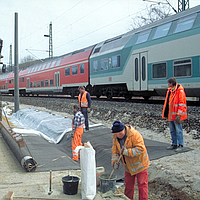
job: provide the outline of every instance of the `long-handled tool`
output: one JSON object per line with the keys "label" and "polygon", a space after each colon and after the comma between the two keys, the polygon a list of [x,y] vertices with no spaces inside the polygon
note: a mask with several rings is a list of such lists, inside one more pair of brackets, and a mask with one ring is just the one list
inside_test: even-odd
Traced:
{"label": "long-handled tool", "polygon": [[[111,178],[112,174],[113,174],[115,169],[113,169],[109,177],[109,180]],[[119,162],[122,156],[122,155],[121,153],[118,159],[118,163]]]}
{"label": "long-handled tool", "polygon": [[52,182],[52,171],[50,169],[50,182],[48,195],[51,195],[53,192],[51,188]]}
{"label": "long-handled tool", "polygon": [[[113,169],[109,177],[109,180],[111,178],[112,174],[113,174],[115,169]],[[121,153],[118,159],[118,162],[120,162],[120,160],[122,156],[122,155]],[[124,147],[126,147],[128,145],[126,144]]]}

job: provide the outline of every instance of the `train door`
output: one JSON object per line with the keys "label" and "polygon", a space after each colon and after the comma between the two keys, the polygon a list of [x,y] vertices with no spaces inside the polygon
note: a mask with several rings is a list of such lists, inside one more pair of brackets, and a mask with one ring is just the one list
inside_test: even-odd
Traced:
{"label": "train door", "polygon": [[4,89],[8,89],[8,84],[6,80],[6,88]]}
{"label": "train door", "polygon": [[27,78],[27,88],[29,88],[30,84],[30,78]]}
{"label": "train door", "polygon": [[56,72],[55,73],[55,87],[58,89],[60,85],[60,72],[58,71]]}
{"label": "train door", "polygon": [[147,52],[141,52],[143,53],[134,54],[133,57],[133,74],[134,82],[133,80],[134,86],[134,90],[137,91],[147,90]]}

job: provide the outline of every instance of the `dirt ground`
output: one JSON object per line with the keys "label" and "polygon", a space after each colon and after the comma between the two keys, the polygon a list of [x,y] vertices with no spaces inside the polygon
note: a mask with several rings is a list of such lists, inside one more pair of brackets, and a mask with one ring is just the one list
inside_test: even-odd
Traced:
{"label": "dirt ground", "polygon": [[[200,191],[199,187],[200,183],[200,160],[199,156],[200,152],[200,144],[199,140],[193,140],[188,134],[184,133],[184,137],[187,146],[194,149],[194,150],[188,152],[162,158],[151,162],[151,164],[148,170],[149,176],[149,200],[153,200],[164,199],[162,200],[179,199],[189,200],[196,199],[200,199]],[[48,196],[49,188],[49,172],[25,172],[16,159],[5,142],[0,134],[0,189],[0,199],[4,199],[9,191],[14,191],[15,199],[31,199],[31,197],[37,198],[42,197],[46,199],[81,199],[81,182],[80,182],[77,195],[67,195],[63,193],[62,177],[69,175],[81,176],[80,170],[53,171],[52,187],[53,193]],[[137,128],[143,135],[146,138],[169,143],[170,145],[170,137],[167,131],[162,134],[155,134],[154,132],[144,129]],[[116,194],[121,194],[122,196],[119,197],[103,198],[99,188],[97,188],[97,194],[94,199],[96,200],[107,199],[127,199],[123,194],[124,185],[115,191]],[[32,106],[20,105],[20,109],[26,108],[30,108]],[[133,199],[138,199],[138,193],[137,188]],[[112,125],[107,122],[101,122],[106,126],[110,127]],[[59,114],[66,117],[66,113],[59,113],[51,111],[52,113]],[[33,107],[36,109],[46,111],[46,109],[38,107]],[[13,108],[13,103],[9,103],[9,107]],[[26,197],[24,198],[16,198],[17,197]],[[72,115],[68,115],[69,118]],[[95,119],[92,119],[95,123]]]}

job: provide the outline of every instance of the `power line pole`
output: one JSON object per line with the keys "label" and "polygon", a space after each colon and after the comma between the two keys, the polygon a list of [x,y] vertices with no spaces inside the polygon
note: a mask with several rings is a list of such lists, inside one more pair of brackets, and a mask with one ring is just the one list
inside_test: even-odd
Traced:
{"label": "power line pole", "polygon": [[53,56],[53,48],[52,35],[52,22],[50,22],[49,29],[49,58],[52,58]]}
{"label": "power line pole", "polygon": [[10,51],[9,64],[9,70],[10,72],[13,71],[12,60],[12,44],[10,44]]}
{"label": "power line pole", "polygon": [[181,12],[187,9],[189,9],[189,0],[178,0],[178,12]]}
{"label": "power line pole", "polygon": [[44,35],[44,37],[49,37],[49,58],[53,58],[53,45],[52,32],[52,22],[50,22],[49,27],[49,35]]}
{"label": "power line pole", "polygon": [[18,13],[15,13],[15,22],[14,26],[15,30],[14,31],[14,78],[15,82],[14,89],[14,100],[15,114],[19,109],[19,77],[18,73],[19,69],[18,60]]}

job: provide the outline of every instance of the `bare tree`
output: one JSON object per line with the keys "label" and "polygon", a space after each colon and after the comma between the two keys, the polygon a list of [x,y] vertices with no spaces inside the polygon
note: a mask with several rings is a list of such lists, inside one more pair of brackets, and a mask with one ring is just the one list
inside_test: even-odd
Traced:
{"label": "bare tree", "polygon": [[33,57],[29,55],[27,56],[22,59],[21,60],[20,64],[21,64],[28,62],[36,60],[33,58],[35,57]]}
{"label": "bare tree", "polygon": [[153,4],[155,5],[146,6],[146,12],[139,15],[133,18],[132,17],[131,27],[129,27],[130,30],[134,30],[135,29],[143,26],[165,18],[173,14],[171,7],[167,5],[160,5],[162,4],[157,5]]}
{"label": "bare tree", "polygon": [[24,69],[30,66],[39,62],[40,61],[35,60],[35,58],[29,55],[27,56],[22,59],[21,60],[20,64],[19,65],[19,69]]}

